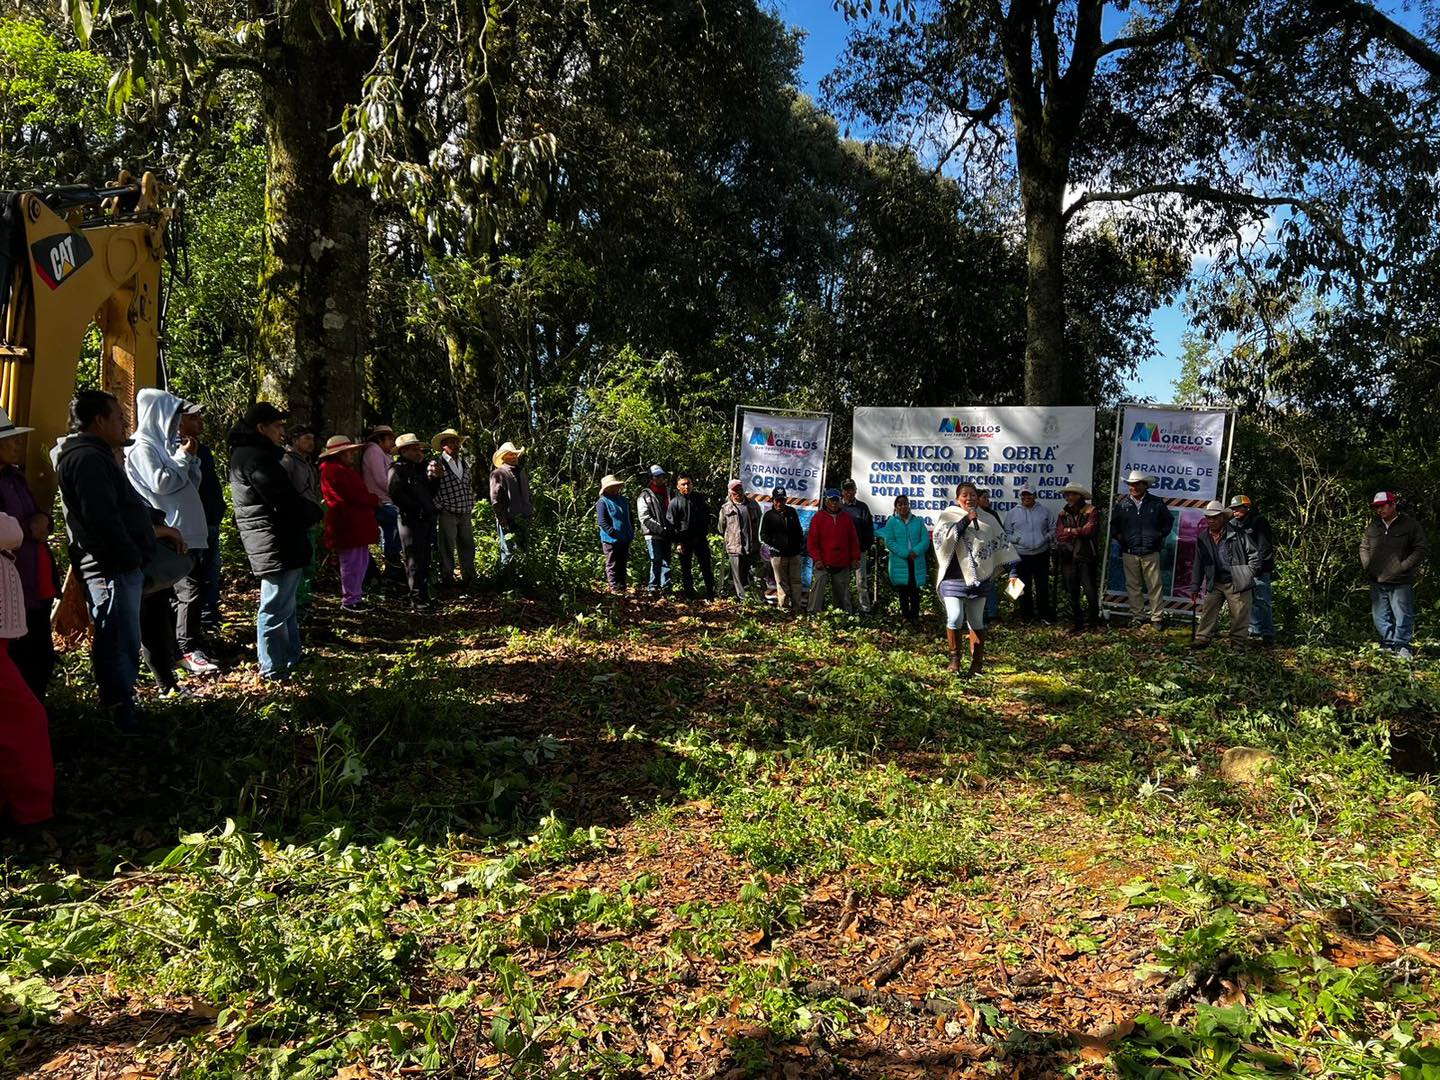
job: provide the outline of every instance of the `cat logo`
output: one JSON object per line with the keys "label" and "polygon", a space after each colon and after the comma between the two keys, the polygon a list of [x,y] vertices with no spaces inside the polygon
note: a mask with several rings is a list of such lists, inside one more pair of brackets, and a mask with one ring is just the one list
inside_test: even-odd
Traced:
{"label": "cat logo", "polygon": [[92,257],[93,251],[87,240],[77,231],[40,240],[31,247],[37,275],[52,290],[57,288]]}

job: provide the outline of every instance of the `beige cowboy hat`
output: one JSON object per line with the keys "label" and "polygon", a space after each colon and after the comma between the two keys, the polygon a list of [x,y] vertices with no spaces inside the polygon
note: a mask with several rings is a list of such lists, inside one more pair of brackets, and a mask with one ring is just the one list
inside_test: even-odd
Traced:
{"label": "beige cowboy hat", "polygon": [[349,450],[361,448],[366,444],[354,441],[349,436],[337,434],[330,436],[327,440],[324,448],[319,456],[322,460]]}
{"label": "beige cowboy hat", "polygon": [[1153,477],[1133,468],[1123,479],[1124,483],[1129,484],[1142,483],[1148,486],[1154,486],[1155,480]]}
{"label": "beige cowboy hat", "polygon": [[1072,483],[1067,483],[1061,490],[1061,494],[1075,493],[1087,500],[1091,499],[1092,495],[1089,489],[1080,484]]}
{"label": "beige cowboy hat", "polygon": [[1220,502],[1216,500],[1209,500],[1203,510],[1204,516],[1209,517],[1224,515],[1228,513],[1226,507]]}
{"label": "beige cowboy hat", "polygon": [[392,426],[381,424],[374,427],[369,430],[366,436],[366,441],[373,441],[378,437],[387,434],[392,435],[396,434]]}
{"label": "beige cowboy hat", "polygon": [[0,439],[12,437],[34,431],[34,427],[20,426],[13,423],[5,409],[0,409]]}
{"label": "beige cowboy hat", "polygon": [[452,438],[458,440],[462,445],[469,441],[469,437],[461,434],[452,427],[445,429],[434,436],[431,441],[431,446],[435,451],[440,452],[444,441]]}
{"label": "beige cowboy hat", "polygon": [[618,486],[623,487],[624,481],[612,474],[607,474],[600,483],[599,492],[602,496],[609,488]]}
{"label": "beige cowboy hat", "polygon": [[506,441],[496,451],[492,457],[492,466],[497,468],[502,465],[504,456],[511,453],[521,456],[525,453],[525,448],[515,446],[514,442]]}
{"label": "beige cowboy hat", "polygon": [[409,446],[416,445],[424,446],[426,444],[413,433],[405,433],[398,437],[395,444],[395,449],[399,451]]}

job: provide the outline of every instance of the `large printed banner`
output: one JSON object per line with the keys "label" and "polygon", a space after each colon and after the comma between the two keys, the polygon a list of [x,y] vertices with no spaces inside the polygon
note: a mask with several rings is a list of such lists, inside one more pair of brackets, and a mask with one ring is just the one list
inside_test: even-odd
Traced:
{"label": "large printed banner", "polygon": [[967,479],[991,494],[991,507],[1001,514],[1018,504],[1018,491],[1027,484],[1057,514],[1064,501],[1059,489],[1072,482],[1091,488],[1095,439],[1094,409],[1087,407],[1014,407],[920,408],[860,407],[854,411],[852,466],[858,497],[867,501],[879,523],[890,515],[896,495],[906,494],[913,512],[933,527],[940,511],[953,503],[957,484]]}
{"label": "large printed banner", "polygon": [[786,489],[789,503],[799,511],[802,522],[808,526],[809,519],[818,509],[823,488],[825,462],[828,449],[829,417],[810,417],[768,413],[744,409],[741,414],[738,476],[747,496],[756,496],[764,510],[769,508],[771,491],[778,486]]}
{"label": "large printed banner", "polygon": [[[1166,609],[1188,611],[1192,602],[1191,576],[1198,533],[1204,526],[1203,508],[1208,501],[1218,498],[1222,489],[1228,412],[1126,406],[1121,415],[1117,448],[1117,488],[1114,498],[1128,497],[1128,487],[1123,478],[1134,469],[1153,477],[1152,493],[1165,500],[1175,519],[1160,558]],[[1111,540],[1105,598],[1107,606],[1127,607],[1123,568],[1117,543]]]}

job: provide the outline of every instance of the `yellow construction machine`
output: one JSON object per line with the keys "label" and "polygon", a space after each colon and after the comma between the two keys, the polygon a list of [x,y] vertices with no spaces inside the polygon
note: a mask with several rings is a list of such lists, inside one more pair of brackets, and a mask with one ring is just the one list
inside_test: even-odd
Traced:
{"label": "yellow construction machine", "polygon": [[114,184],[102,188],[71,186],[0,194],[0,402],[15,424],[35,428],[26,446],[25,475],[41,506],[50,506],[56,484],[48,453],[67,427],[68,403],[76,388],[77,368],[90,325],[96,323],[101,337],[99,384],[121,400],[133,428],[136,390],[158,384],[163,272],[166,262],[168,233],[178,223],[155,177],[148,172],[138,180],[123,172]]}

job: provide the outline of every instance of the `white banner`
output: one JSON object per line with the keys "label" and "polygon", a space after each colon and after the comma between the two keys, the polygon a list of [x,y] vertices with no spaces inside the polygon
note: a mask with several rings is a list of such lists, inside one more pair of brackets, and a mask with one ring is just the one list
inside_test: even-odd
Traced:
{"label": "white banner", "polygon": [[763,510],[769,508],[771,491],[778,486],[786,489],[789,504],[799,510],[805,522],[818,509],[828,448],[829,418],[825,417],[782,415],[745,409],[741,412],[739,474],[745,495],[758,498]]}
{"label": "white banner", "polygon": [[1001,514],[1018,504],[1018,491],[1028,484],[1057,514],[1064,501],[1059,489],[1074,481],[1092,490],[1096,416],[1092,407],[1016,407],[858,408],[854,411],[852,466],[858,497],[868,502],[879,523],[890,515],[896,495],[906,494],[913,512],[932,526],[941,510],[953,503],[957,485],[966,479],[991,495],[991,508]]}
{"label": "white banner", "polygon": [[1200,411],[1126,406],[1120,424],[1119,466],[1116,495],[1123,494],[1128,490],[1123,478],[1134,469],[1156,478],[1151,492],[1163,498],[1206,501],[1217,498],[1224,453],[1227,411]]}
{"label": "white banner", "polygon": [[[1151,492],[1165,501],[1173,515],[1172,530],[1162,549],[1160,562],[1166,609],[1185,612],[1191,605],[1191,579],[1197,536],[1204,526],[1203,507],[1208,501],[1219,498],[1223,488],[1228,411],[1125,406],[1119,420],[1115,498],[1129,494],[1125,477],[1134,469],[1154,478]],[[1112,539],[1108,549],[1109,563],[1103,599],[1107,607],[1128,608],[1123,568],[1117,543]]]}

